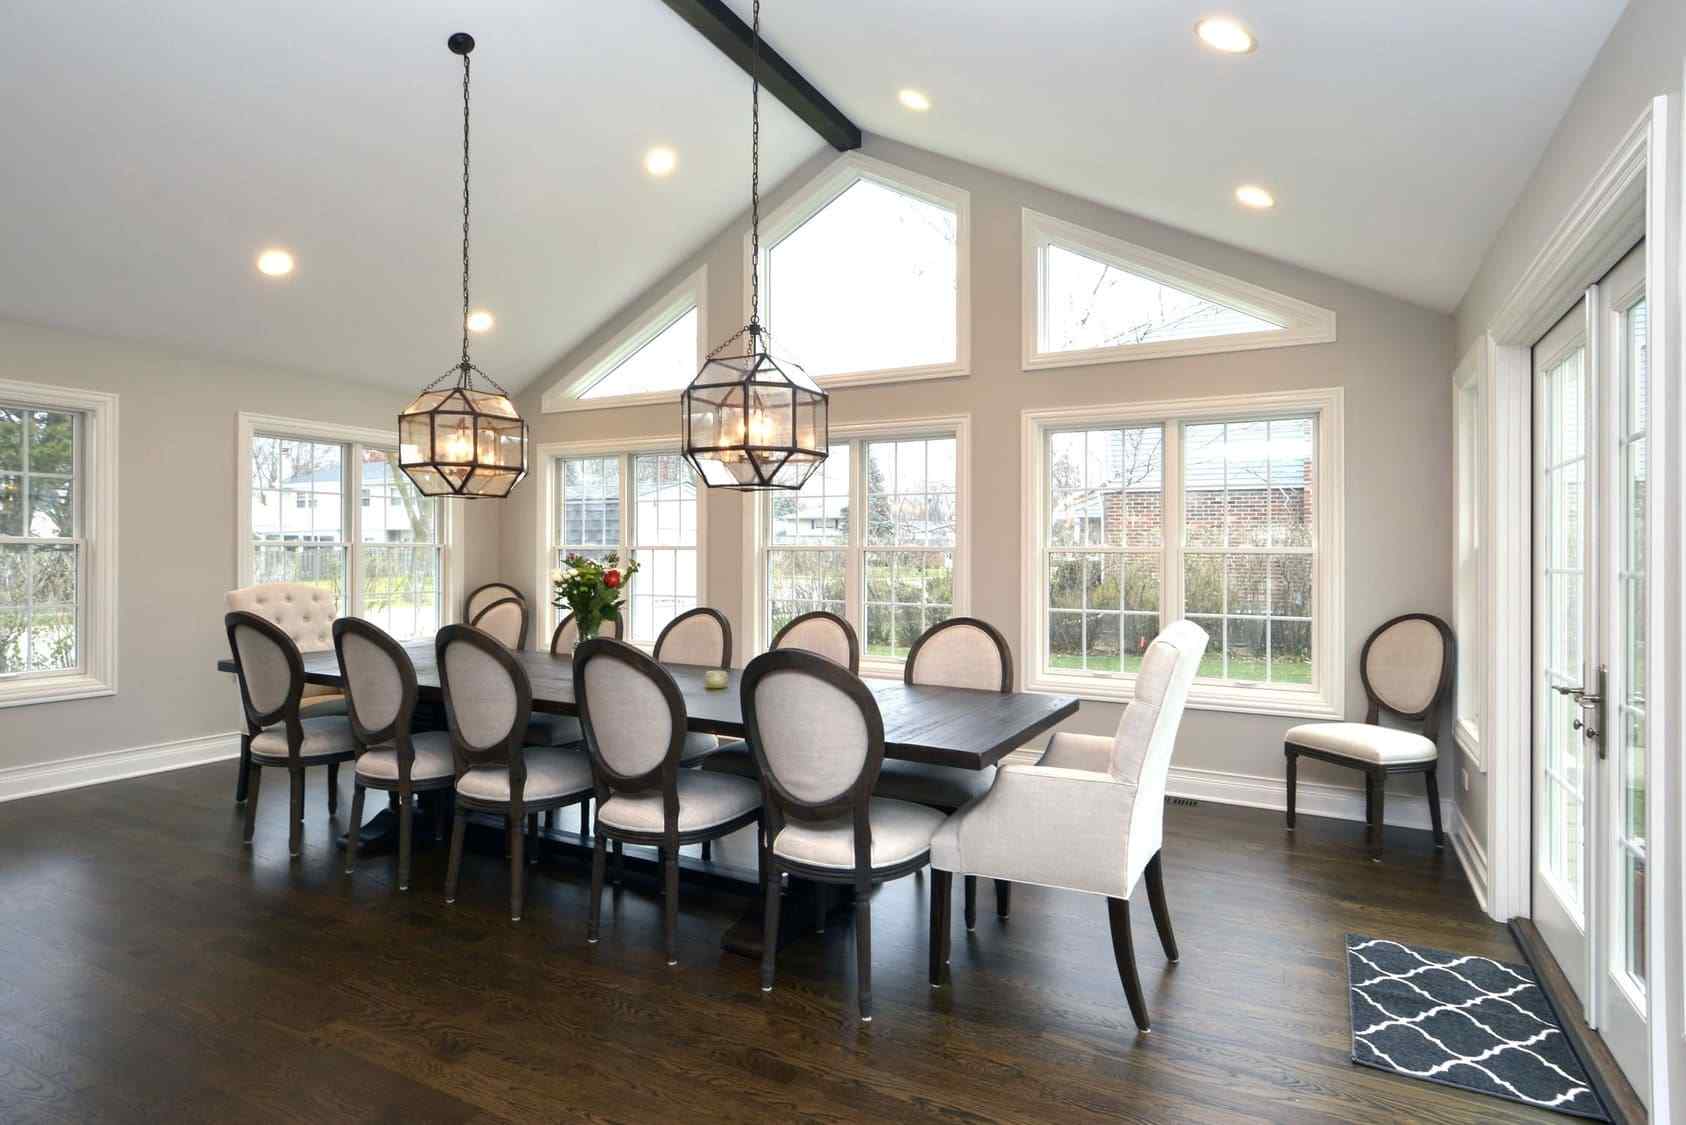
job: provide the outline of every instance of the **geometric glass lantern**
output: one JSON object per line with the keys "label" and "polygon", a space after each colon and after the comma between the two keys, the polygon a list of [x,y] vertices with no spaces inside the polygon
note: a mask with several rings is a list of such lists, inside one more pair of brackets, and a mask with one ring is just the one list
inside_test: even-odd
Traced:
{"label": "geometric glass lantern", "polygon": [[[469,360],[469,105],[470,55],[476,43],[466,32],[450,36],[447,47],[463,58],[463,335],[460,361],[426,388],[399,416],[399,467],[424,495],[504,498],[526,474],[528,432],[509,395]],[[457,376],[453,386],[438,389],[453,373]],[[475,385],[478,375],[491,389]]]}
{"label": "geometric glass lantern", "polygon": [[[752,61],[752,137],[750,317],[747,325],[710,353],[699,372],[681,396],[683,451],[707,487],[751,491],[799,489],[827,458],[829,441],[829,397],[799,365],[769,355],[770,335],[759,321],[759,0],[753,0]],[[746,338],[741,351],[733,347]]]}

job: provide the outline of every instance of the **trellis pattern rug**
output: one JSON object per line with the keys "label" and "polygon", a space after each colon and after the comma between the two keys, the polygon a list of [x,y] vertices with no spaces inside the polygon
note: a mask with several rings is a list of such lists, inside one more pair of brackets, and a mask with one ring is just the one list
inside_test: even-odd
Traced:
{"label": "trellis pattern rug", "polygon": [[1353,1059],[1354,1063],[1600,1121],[1609,1120],[1549,1002],[1528,967],[1350,934],[1346,935]]}

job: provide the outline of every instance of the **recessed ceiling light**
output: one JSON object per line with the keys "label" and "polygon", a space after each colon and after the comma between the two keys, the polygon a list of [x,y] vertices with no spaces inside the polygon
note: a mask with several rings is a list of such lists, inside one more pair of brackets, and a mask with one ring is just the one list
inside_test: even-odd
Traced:
{"label": "recessed ceiling light", "polygon": [[1249,184],[1238,187],[1235,192],[1235,199],[1243,205],[1255,209],[1268,209],[1274,207],[1275,201],[1271,193],[1259,186]]}
{"label": "recessed ceiling light", "polygon": [[270,248],[261,252],[257,259],[257,267],[263,274],[273,277],[285,276],[291,273],[295,266],[293,255],[284,249]]}
{"label": "recessed ceiling light", "polygon": [[1197,35],[1202,42],[1213,49],[1224,53],[1237,54],[1249,53],[1256,49],[1257,41],[1248,29],[1238,21],[1228,17],[1210,17],[1200,21],[1196,28]]}
{"label": "recessed ceiling light", "polygon": [[490,311],[483,309],[477,309],[470,312],[466,317],[465,324],[468,330],[475,333],[484,333],[490,331],[495,326],[495,318]]}
{"label": "recessed ceiling light", "polygon": [[664,177],[672,173],[676,167],[677,161],[677,154],[672,148],[665,146],[655,146],[648,150],[644,158],[644,167],[649,174],[656,177]]}
{"label": "recessed ceiling light", "polygon": [[904,88],[898,92],[898,99],[903,106],[910,110],[918,112],[927,112],[931,107],[931,101],[926,94],[916,89]]}

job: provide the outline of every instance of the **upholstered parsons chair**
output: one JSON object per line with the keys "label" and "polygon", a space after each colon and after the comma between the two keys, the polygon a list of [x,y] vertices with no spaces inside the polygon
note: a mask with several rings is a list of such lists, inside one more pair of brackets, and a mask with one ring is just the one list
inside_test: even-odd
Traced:
{"label": "upholstered parsons chair", "polygon": [[1167,957],[1174,963],[1179,958],[1164,895],[1160,857],[1166,788],[1177,729],[1208,638],[1204,630],[1185,620],[1170,625],[1149,644],[1136,677],[1134,698],[1126,705],[1114,738],[1057,732],[1037,765],[1001,765],[988,793],[949,817],[930,842],[934,873],[930,984],[938,988],[948,959],[950,886],[953,874],[977,875],[1104,896],[1107,900],[1116,964],[1134,1020],[1142,1033],[1151,1027],[1137,973],[1129,917],[1129,899],[1145,873],[1155,923]]}

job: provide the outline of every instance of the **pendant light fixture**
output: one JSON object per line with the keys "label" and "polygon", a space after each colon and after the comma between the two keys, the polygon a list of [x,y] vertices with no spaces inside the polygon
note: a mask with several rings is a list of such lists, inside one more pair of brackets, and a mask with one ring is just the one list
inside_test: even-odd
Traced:
{"label": "pendant light fixture", "polygon": [[759,318],[759,0],[753,0],[752,57],[751,309],[747,325],[713,350],[681,398],[684,452],[707,486],[745,491],[798,490],[828,457],[828,396],[800,366],[771,356],[771,338]]}
{"label": "pendant light fixture", "polygon": [[[425,496],[504,498],[526,474],[528,431],[508,393],[470,361],[469,230],[470,201],[469,118],[470,54],[476,45],[472,36],[460,32],[450,36],[447,47],[463,61],[463,135],[462,340],[460,360],[426,388],[399,416],[400,468]],[[440,385],[455,377],[451,386]]]}

